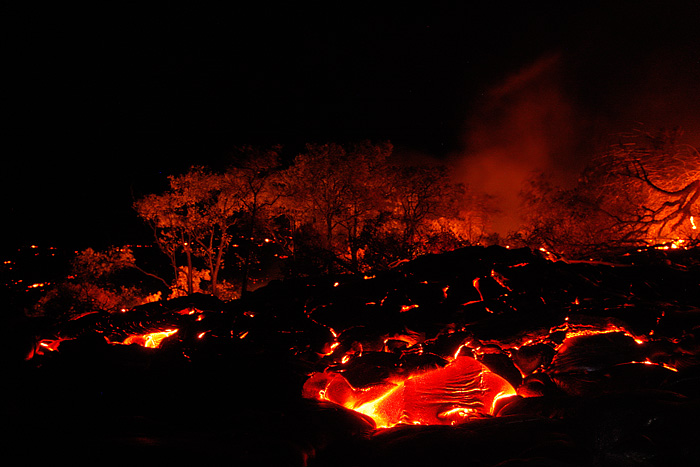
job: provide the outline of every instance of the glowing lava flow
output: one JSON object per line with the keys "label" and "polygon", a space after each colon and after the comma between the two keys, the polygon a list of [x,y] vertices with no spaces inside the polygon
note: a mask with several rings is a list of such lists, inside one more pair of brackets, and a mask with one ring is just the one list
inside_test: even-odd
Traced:
{"label": "glowing lava flow", "polygon": [[37,354],[42,355],[47,351],[57,351],[59,346],[62,341],[67,340],[59,338],[60,339],[44,339],[40,341],[35,351]]}
{"label": "glowing lava flow", "polygon": [[621,333],[633,339],[638,344],[644,344],[646,340],[646,336],[636,336],[624,328],[613,324],[609,324],[604,327],[598,327],[591,325],[576,325],[567,322],[560,326],[551,328],[550,331],[550,335],[558,331],[564,331],[566,334],[564,340],[579,336],[596,335],[600,334]]}
{"label": "glowing lava flow", "polygon": [[[132,335],[127,337],[123,342],[113,341],[107,341],[111,344],[129,345],[136,344],[148,348],[158,349],[164,339],[178,332],[178,329],[166,329],[161,331],[138,335]],[[58,338],[60,339],[44,339],[40,341],[35,351],[37,354],[42,355],[47,351],[57,351],[62,341],[71,339]]]}
{"label": "glowing lava flow", "polygon": [[121,343],[125,345],[136,344],[149,348],[158,348],[164,339],[178,332],[178,329],[165,329],[167,330],[140,335],[129,336]]}
{"label": "glowing lava flow", "polygon": [[452,425],[465,421],[474,416],[489,414],[493,414],[499,399],[515,395],[516,391],[506,380],[488,370],[485,366],[471,357],[460,356],[444,367],[413,375],[402,381],[396,382],[388,382],[362,389],[353,388],[341,374],[327,373],[314,373],[304,385],[303,393],[305,397],[334,402],[371,417],[379,428],[391,427],[400,423],[428,425]]}

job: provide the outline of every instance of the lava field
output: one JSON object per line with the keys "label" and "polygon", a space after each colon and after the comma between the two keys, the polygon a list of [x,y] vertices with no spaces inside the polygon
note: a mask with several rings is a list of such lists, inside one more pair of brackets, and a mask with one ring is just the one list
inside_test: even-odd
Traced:
{"label": "lava field", "polygon": [[108,463],[160,462],[169,465],[352,466],[648,466],[697,464],[700,409],[700,250],[643,250],[596,262],[553,261],[538,251],[492,247],[471,247],[437,255],[427,255],[371,276],[343,275],[275,281],[237,300],[226,302],[200,294],[147,304],[115,314],[92,313],[46,327],[30,319],[14,320],[5,335],[3,418],[9,430],[7,455],[31,466],[39,462]]}

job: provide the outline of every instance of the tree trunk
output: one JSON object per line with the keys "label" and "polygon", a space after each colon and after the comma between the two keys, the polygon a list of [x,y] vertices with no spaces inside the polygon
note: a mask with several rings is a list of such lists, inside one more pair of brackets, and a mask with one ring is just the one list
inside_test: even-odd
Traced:
{"label": "tree trunk", "polygon": [[243,264],[241,282],[241,291],[240,296],[242,297],[246,293],[249,279],[249,274],[252,255],[253,245],[255,237],[255,226],[257,215],[257,209],[253,208],[251,212],[250,226],[247,238],[247,245],[244,257]]}
{"label": "tree trunk", "polygon": [[168,253],[169,259],[170,257],[170,262],[173,269],[174,277],[173,281],[169,287],[172,293],[173,288],[176,288],[179,275],[179,269],[176,256],[174,252],[171,253],[173,254]]}
{"label": "tree trunk", "polygon": [[358,225],[357,216],[355,216],[352,221],[352,225],[350,230],[348,234],[349,240],[349,244],[351,255],[351,268],[355,271],[359,271],[358,246]]}
{"label": "tree trunk", "polygon": [[326,265],[326,273],[332,273],[333,257],[335,256],[333,253],[333,220],[331,215],[326,216],[326,229],[325,248],[327,256]]}
{"label": "tree trunk", "polygon": [[192,254],[191,249],[189,244],[185,244],[185,250],[187,262],[187,289],[188,295],[194,294],[193,283],[193,273]]}
{"label": "tree trunk", "polygon": [[226,238],[225,234],[222,234],[218,250],[214,264],[211,270],[212,296],[218,297],[218,275],[221,267],[223,256],[224,249],[226,248]]}

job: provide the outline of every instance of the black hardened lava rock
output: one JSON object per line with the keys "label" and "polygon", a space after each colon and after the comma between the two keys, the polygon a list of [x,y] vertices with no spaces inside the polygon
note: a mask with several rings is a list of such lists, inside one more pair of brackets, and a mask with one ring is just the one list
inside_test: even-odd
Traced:
{"label": "black hardened lava rock", "polygon": [[[49,327],[38,326],[16,313],[7,319],[16,330],[5,337],[3,417],[11,433],[5,437],[11,453],[28,465],[44,462],[110,463],[158,462],[166,465],[383,466],[469,465],[478,466],[638,466],[693,465],[700,454],[697,421],[700,413],[700,255],[697,250],[638,252],[603,262],[571,263],[550,260],[535,251],[472,247],[438,255],[427,255],[389,270],[366,276],[339,276],[276,281],[230,303],[199,295],[145,305],[114,314],[90,314]],[[508,382],[516,394],[503,398],[486,413],[475,411],[449,425],[402,425],[378,429],[372,417],[330,400],[317,400],[333,380],[336,393],[350,401],[353,394],[377,394],[412,377],[446,367],[457,355],[474,359]],[[124,344],[126,337],[177,328],[155,348]]]}

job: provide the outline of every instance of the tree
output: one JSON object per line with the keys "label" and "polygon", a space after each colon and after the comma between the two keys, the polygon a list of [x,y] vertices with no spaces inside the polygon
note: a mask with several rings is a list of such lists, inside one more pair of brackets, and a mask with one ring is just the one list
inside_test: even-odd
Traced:
{"label": "tree", "polygon": [[[186,294],[194,293],[195,268],[194,259],[200,260],[208,270],[213,295],[218,295],[221,273],[225,263],[225,259],[234,239],[242,244],[243,253],[239,258],[242,272],[241,285],[242,294],[246,291],[251,262],[258,233],[266,230],[262,228],[271,209],[281,195],[276,174],[279,166],[277,147],[265,150],[247,146],[239,149],[244,157],[235,165],[231,165],[224,173],[215,173],[204,167],[194,166],[182,175],[169,177],[169,189],[160,194],[151,194],[136,202],[134,206],[138,214],[151,226],[157,244],[169,259],[175,278],[173,287],[178,287],[178,278],[181,271],[185,272]],[[180,268],[184,257],[185,267]]]}
{"label": "tree", "polygon": [[153,232],[156,243],[169,259],[176,280],[178,276],[180,256],[185,255],[187,278],[187,294],[193,293],[193,250],[195,242],[202,242],[201,236],[210,215],[212,187],[217,185],[209,172],[204,167],[192,167],[187,173],[179,176],[169,176],[170,189],[161,195],[151,194],[137,201],[134,206],[139,216],[149,224]]}
{"label": "tree", "polygon": [[359,265],[360,235],[365,224],[381,211],[385,198],[387,178],[386,160],[392,149],[390,143],[374,144],[366,142],[345,147],[338,144],[310,144],[306,146],[306,152],[296,157],[293,164],[285,171],[284,178],[288,191],[285,200],[286,213],[292,218],[295,232],[300,225],[312,226],[321,236],[321,249],[326,255],[326,270],[330,270],[333,264],[341,264],[346,269],[357,272]]}
{"label": "tree", "polygon": [[530,180],[528,185],[521,193],[525,221],[518,231],[510,236],[510,242],[517,246],[521,245],[536,249],[543,249],[549,252],[572,258],[583,258],[597,255],[612,248],[613,236],[611,230],[614,223],[613,219],[602,210],[595,190],[586,184],[579,183],[575,188],[565,189],[555,186],[543,173]]}
{"label": "tree", "polygon": [[468,219],[467,188],[463,185],[450,181],[446,166],[407,166],[395,168],[392,181],[393,189],[392,193],[393,217],[401,234],[401,242],[405,249],[406,258],[410,258],[425,251],[431,237],[440,234],[445,234],[451,230],[448,224],[452,223],[452,229],[456,228],[461,214],[463,220]]}
{"label": "tree", "polygon": [[347,178],[346,183],[345,202],[346,208],[344,213],[339,220],[339,225],[344,232],[344,237],[350,264],[350,270],[358,271],[362,268],[359,253],[365,245],[361,237],[367,225],[379,217],[390,208],[391,176],[391,169],[387,161],[393,149],[391,143],[374,144],[367,142],[363,142],[352,147],[349,163],[340,174]]}
{"label": "tree", "polygon": [[239,149],[243,156],[238,164],[230,166],[223,176],[225,198],[235,199],[239,205],[239,216],[242,220],[242,238],[243,250],[241,270],[241,295],[247,291],[252,262],[256,245],[260,243],[260,235],[268,235],[268,230],[269,221],[273,215],[273,210],[283,193],[283,182],[279,174],[280,167],[279,156],[280,147],[276,146],[268,149],[245,146]]}
{"label": "tree", "polygon": [[493,198],[488,195],[477,195],[471,192],[466,186],[458,184],[453,186],[455,196],[450,202],[449,209],[440,216],[434,218],[429,222],[428,229],[431,233],[426,244],[430,249],[434,253],[452,250],[463,246],[481,244],[488,241],[491,216],[497,212],[493,205]]}
{"label": "tree", "polygon": [[[656,243],[680,239],[687,240],[698,237],[693,218],[700,213],[700,154],[696,148],[679,142],[683,132],[675,130],[652,133],[639,131],[629,135],[623,135],[625,139],[595,161],[586,176],[592,179],[600,177],[601,197],[618,209],[604,208],[615,221],[622,238],[634,242]],[[619,201],[621,191],[634,192],[634,197],[626,197],[633,202]]]}
{"label": "tree", "polygon": [[317,145],[307,144],[305,153],[298,155],[294,160],[293,165],[285,172],[285,178],[288,188],[286,210],[297,223],[308,223],[318,227],[319,231],[323,233],[323,247],[329,252],[333,250],[334,234],[339,224],[339,220],[345,208],[344,198],[348,189],[347,176],[340,173],[346,166],[343,161],[347,156],[346,151],[339,144],[329,144]]}
{"label": "tree", "polygon": [[202,259],[211,273],[212,294],[217,295],[218,277],[223,266],[224,256],[232,240],[231,229],[239,220],[242,207],[238,188],[232,185],[230,178],[214,173],[205,167],[193,166],[185,174],[169,177],[170,189],[161,194],[151,194],[137,201],[134,206],[138,214],[151,226],[156,243],[169,259],[173,270],[175,285],[180,272],[180,263],[183,256],[185,261],[186,293],[191,294],[194,290],[194,257]]}
{"label": "tree", "polygon": [[[482,236],[488,217],[486,203],[470,194],[463,185],[450,182],[446,167],[393,167],[388,162],[393,149],[390,143],[365,142],[343,146],[335,143],[309,144],[284,171],[280,166],[278,146],[266,149],[247,146],[239,148],[241,157],[223,173],[214,173],[204,167],[193,167],[183,175],[169,177],[170,187],[164,193],[148,195],[134,204],[137,212],[151,227],[158,246],[167,255],[176,279],[181,270],[185,270],[186,294],[194,291],[195,258],[200,269],[204,265],[210,273],[211,291],[216,296],[221,272],[234,239],[242,294],[246,292],[253,264],[260,257],[261,247],[271,239],[291,253],[293,267],[299,266],[301,257],[313,258],[308,264],[321,263],[320,270],[327,272],[334,270],[361,272],[370,267],[385,263],[379,251],[382,246],[397,251],[383,257],[408,258],[439,246],[453,248]],[[367,253],[375,259],[366,261]]]}
{"label": "tree", "polygon": [[111,247],[104,251],[96,251],[91,248],[78,252],[71,262],[69,276],[59,283],[37,302],[36,310],[53,319],[71,318],[81,314],[99,311],[108,312],[116,312],[124,308],[129,308],[149,301],[149,293],[138,286],[133,285],[129,286],[118,280],[116,276],[127,270],[136,270],[160,281],[159,277],[144,271],[136,265],[132,249],[125,247]]}
{"label": "tree", "polygon": [[541,176],[533,180],[523,194],[524,205],[529,213],[526,226],[518,232],[517,239],[530,246],[543,248],[570,257],[584,257],[599,256],[607,252],[660,243],[698,240],[698,234],[694,220],[697,215],[700,201],[700,157],[694,147],[677,143],[679,132],[663,132],[655,135],[638,132],[623,136],[623,140],[596,157],[584,171],[576,186],[565,190],[554,186]]}

